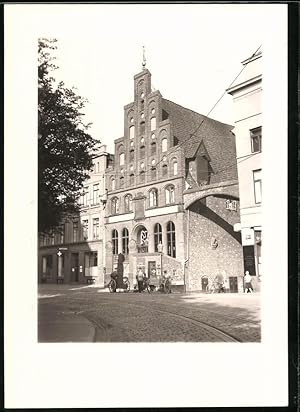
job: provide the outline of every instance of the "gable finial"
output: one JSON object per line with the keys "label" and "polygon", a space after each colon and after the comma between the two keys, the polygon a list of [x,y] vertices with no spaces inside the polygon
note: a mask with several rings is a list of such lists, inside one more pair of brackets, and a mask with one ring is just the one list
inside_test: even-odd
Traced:
{"label": "gable finial", "polygon": [[143,45],[143,60],[142,65],[143,71],[146,67],[146,61],[145,52],[145,48]]}

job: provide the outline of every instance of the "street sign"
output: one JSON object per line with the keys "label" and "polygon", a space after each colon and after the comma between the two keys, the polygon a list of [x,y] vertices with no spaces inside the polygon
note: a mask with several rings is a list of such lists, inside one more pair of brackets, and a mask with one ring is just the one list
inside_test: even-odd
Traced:
{"label": "street sign", "polygon": [[59,250],[68,250],[68,248],[64,247],[59,247]]}

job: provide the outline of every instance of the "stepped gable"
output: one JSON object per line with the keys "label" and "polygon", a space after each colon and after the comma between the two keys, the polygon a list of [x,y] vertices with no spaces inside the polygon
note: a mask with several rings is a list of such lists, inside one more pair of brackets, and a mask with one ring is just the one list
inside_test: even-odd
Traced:
{"label": "stepped gable", "polygon": [[[185,158],[193,158],[202,142],[207,151],[210,158],[210,163],[213,173],[211,177],[211,183],[217,183],[223,181],[237,179],[235,137],[232,132],[233,126],[220,122],[200,114],[177,104],[169,100],[162,98],[162,104],[163,108],[168,114],[174,136],[178,139],[178,143],[183,147]],[[198,130],[195,132],[201,122],[202,123]],[[193,133],[196,133],[191,137],[189,136]]]}

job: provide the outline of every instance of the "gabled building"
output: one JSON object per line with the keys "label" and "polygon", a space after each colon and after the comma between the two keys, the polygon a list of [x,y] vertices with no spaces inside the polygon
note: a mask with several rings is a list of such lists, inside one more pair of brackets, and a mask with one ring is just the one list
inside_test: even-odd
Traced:
{"label": "gabled building", "polygon": [[147,276],[154,275],[159,276],[165,269],[171,274],[173,285],[186,290],[205,290],[211,278],[220,275],[226,279],[228,289],[235,291],[241,290],[243,274],[241,241],[239,233],[234,232],[233,227],[239,220],[239,200],[236,162],[235,141],[231,126],[206,117],[163,98],[159,90],[153,91],[151,85],[151,73],[143,66],[143,70],[134,77],[134,101],[124,107],[124,136],[115,140],[115,157],[106,170],[107,200],[105,221],[106,241],[106,283],[109,279],[109,274],[117,268],[119,253],[124,255],[124,274],[128,276],[131,284],[135,284],[135,277],[138,270],[142,269]]}

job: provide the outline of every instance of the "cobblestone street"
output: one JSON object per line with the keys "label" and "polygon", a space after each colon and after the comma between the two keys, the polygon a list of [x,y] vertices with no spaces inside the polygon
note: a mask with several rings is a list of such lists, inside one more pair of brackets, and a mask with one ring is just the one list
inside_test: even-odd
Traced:
{"label": "cobblestone street", "polygon": [[39,290],[39,325],[38,334],[40,342],[180,342],[260,342],[260,294],[208,294],[198,293],[165,295],[160,293],[116,293],[112,294],[93,286],[51,285],[40,285]]}

